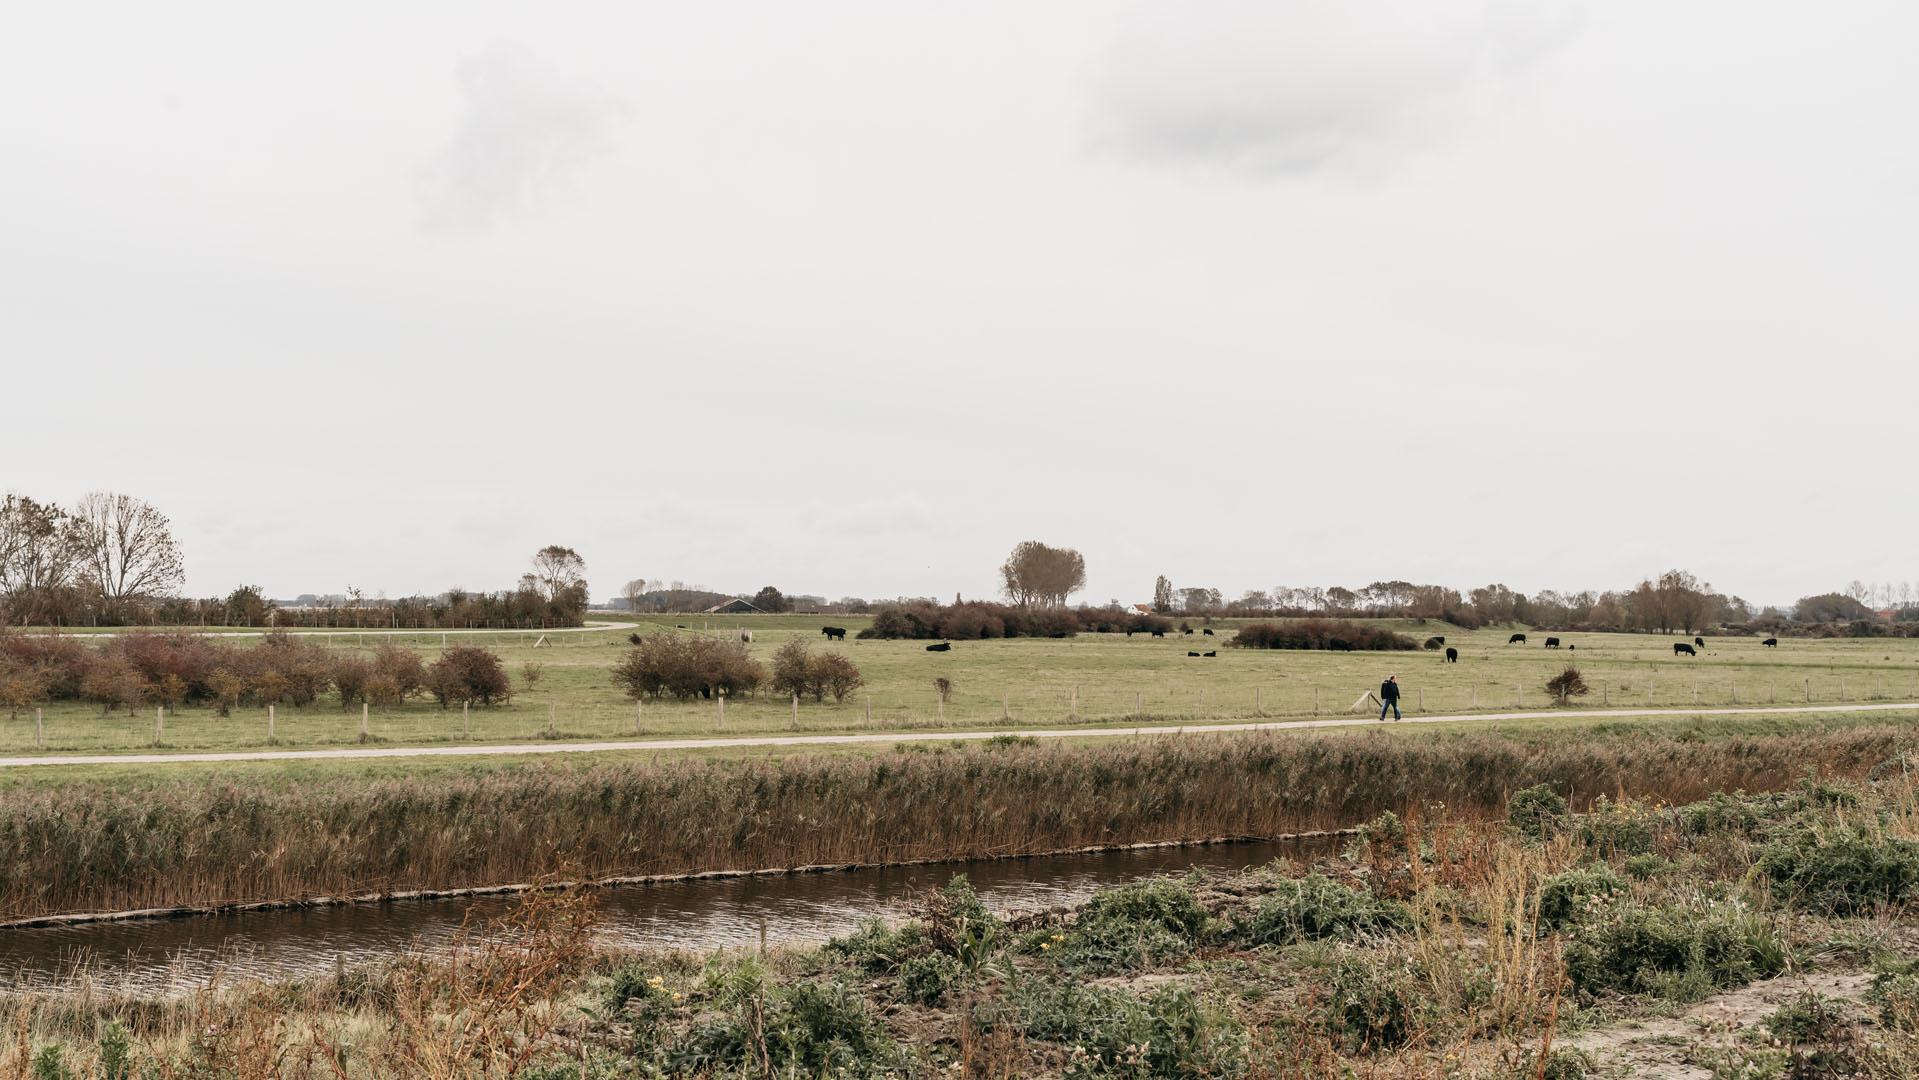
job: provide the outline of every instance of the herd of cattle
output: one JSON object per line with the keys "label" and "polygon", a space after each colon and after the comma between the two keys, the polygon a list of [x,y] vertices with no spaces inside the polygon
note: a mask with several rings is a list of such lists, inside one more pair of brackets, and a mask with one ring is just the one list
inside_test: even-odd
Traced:
{"label": "herd of cattle", "polygon": [[[1704,638],[1696,636],[1691,643],[1679,642],[1672,645],[1674,655],[1696,657],[1706,644]],[[826,626],[821,628],[822,634],[830,640],[840,641],[846,639],[847,629],[840,627]],[[951,652],[952,645],[949,640],[925,646],[927,652]],[[1444,648],[1445,663],[1457,663],[1459,658],[1458,648],[1449,646]],[[1217,656],[1217,650],[1188,651],[1187,656],[1193,658],[1211,658]],[[1527,643],[1527,634],[1517,631],[1509,636],[1508,645]],[[1543,648],[1562,648],[1561,639],[1555,635],[1544,638]],[[1446,637],[1435,636],[1427,640],[1426,647],[1432,649],[1445,646]],[[1138,631],[1156,638],[1164,638],[1168,631],[1161,629]],[[1767,648],[1778,647],[1777,637],[1768,637],[1760,643]],[[1206,636],[1216,636],[1213,628],[1203,628],[1198,632]],[[1196,632],[1190,628],[1182,628],[1182,634],[1189,636]],[[1577,644],[1568,643],[1563,646],[1569,650],[1577,650]],[[1130,629],[1124,632],[1129,639],[1136,631]],[[638,644],[638,635],[633,635],[634,644]],[[742,639],[751,642],[750,634]]]}

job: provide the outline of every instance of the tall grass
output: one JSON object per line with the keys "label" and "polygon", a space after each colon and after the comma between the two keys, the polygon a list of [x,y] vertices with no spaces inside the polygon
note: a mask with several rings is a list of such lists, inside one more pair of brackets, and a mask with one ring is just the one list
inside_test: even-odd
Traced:
{"label": "tall grass", "polygon": [[555,871],[590,877],[1013,855],[1095,845],[1283,833],[1353,824],[1385,811],[1438,801],[1463,814],[1499,810],[1510,791],[1544,782],[1582,802],[1602,793],[1690,800],[1718,790],[1779,788],[1811,770],[1842,776],[1861,774],[1914,743],[1909,731],[1863,727],[1828,732],[1715,740],[1647,736],[1585,741],[1468,736],[1413,740],[1370,734],[1169,737],[1098,746],[1028,745],[745,763],[690,761],[591,766],[548,765],[447,777],[348,777],[290,785],[266,776],[83,784],[11,792],[0,812],[0,917],[493,885],[525,881]]}

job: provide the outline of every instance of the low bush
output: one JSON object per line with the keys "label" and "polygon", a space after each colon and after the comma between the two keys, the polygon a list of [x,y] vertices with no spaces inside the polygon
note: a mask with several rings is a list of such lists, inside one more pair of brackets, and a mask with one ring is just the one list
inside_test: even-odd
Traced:
{"label": "low bush", "polygon": [[1190,885],[1163,877],[1099,893],[1081,912],[1063,941],[1049,950],[1061,967],[1078,972],[1097,973],[1141,969],[1188,955],[1212,930],[1215,920],[1196,897]]}
{"label": "low bush", "polygon": [[1255,623],[1242,626],[1229,645],[1243,648],[1349,651],[1379,651],[1416,650],[1419,646],[1412,638],[1378,627],[1343,620],[1303,619],[1298,621]]}
{"label": "low bush", "polygon": [[862,639],[948,639],[963,640],[1026,637],[1067,637],[1077,633],[1081,626],[1074,611],[1060,607],[1024,607],[977,601],[942,606],[925,600],[884,606],[874,611],[872,623],[856,635]]}
{"label": "low bush", "polygon": [[1303,941],[1333,938],[1348,939],[1363,934],[1397,932],[1408,928],[1412,922],[1405,906],[1341,884],[1316,873],[1299,880],[1280,880],[1271,892],[1259,898],[1250,914],[1237,921],[1232,932],[1235,939],[1254,945],[1288,945]]}
{"label": "low bush", "polygon": [[1761,847],[1755,866],[1795,902],[1835,915],[1845,916],[1871,912],[1880,907],[1902,907],[1919,896],[1919,842],[1888,835],[1858,825],[1835,827],[1805,827]]}
{"label": "low bush", "polygon": [[475,646],[454,646],[445,650],[439,659],[424,669],[425,681],[435,699],[445,708],[453,704],[477,704],[484,707],[509,702],[513,695],[512,683],[498,655],[489,650]]}
{"label": "low bush", "polygon": [[1535,840],[1545,839],[1562,831],[1571,816],[1567,802],[1550,784],[1539,784],[1514,793],[1508,798],[1507,813],[1509,824],[1522,835]]}
{"label": "low bush", "polygon": [[1546,682],[1545,689],[1549,697],[1559,706],[1567,706],[1573,697],[1590,694],[1590,687],[1577,667],[1569,667]]}
{"label": "low bush", "polygon": [[1597,902],[1604,902],[1625,891],[1625,885],[1611,867],[1602,862],[1570,869],[1548,877],[1541,884],[1538,906],[1538,921],[1542,929],[1562,929],[1575,922]]}
{"label": "low bush", "polygon": [[1168,987],[1144,997],[1126,990],[1093,986],[1074,981],[1018,979],[1010,989],[1013,1017],[1027,1036],[1068,1048],[1063,1076],[1152,1078],[1237,1077],[1247,1073],[1248,1039],[1244,1029],[1232,1018],[1210,1007],[1187,987]]}
{"label": "low bush", "polygon": [[1656,843],[1658,820],[1655,812],[1644,804],[1633,800],[1614,801],[1602,795],[1594,803],[1590,810],[1574,819],[1574,831],[1584,843],[1606,855],[1638,855],[1650,852]]}
{"label": "low bush", "polygon": [[732,696],[754,692],[767,677],[766,668],[750,656],[744,644],[736,640],[693,634],[655,634],[633,648],[613,667],[613,677],[631,698],[670,696],[680,699],[699,697],[709,699],[719,692]]}
{"label": "low bush", "polygon": [[1779,974],[1786,967],[1786,944],[1777,927],[1769,920],[1734,902],[1693,901],[1656,905],[1621,900],[1576,925],[1564,955],[1568,977],[1574,986],[1587,993],[1648,993],[1680,1001],[1696,1000],[1715,991]]}

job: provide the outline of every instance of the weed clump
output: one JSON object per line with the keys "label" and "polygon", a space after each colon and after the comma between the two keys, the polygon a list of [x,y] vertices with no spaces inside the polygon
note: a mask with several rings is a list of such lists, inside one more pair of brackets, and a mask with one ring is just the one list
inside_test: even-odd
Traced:
{"label": "weed clump", "polygon": [[1756,864],[1760,871],[1797,902],[1837,916],[1865,913],[1881,906],[1902,907],[1919,895],[1919,842],[1888,835],[1858,825],[1831,828],[1805,827],[1761,847]]}
{"label": "weed clump", "polygon": [[1336,882],[1317,873],[1298,880],[1283,880],[1256,902],[1253,911],[1235,924],[1232,937],[1251,945],[1287,945],[1308,941],[1397,932],[1411,927],[1411,917],[1404,905]]}
{"label": "weed clump", "polygon": [[1538,921],[1541,929],[1562,929],[1571,925],[1587,912],[1599,907],[1625,891],[1625,886],[1613,869],[1604,862],[1572,868],[1546,878],[1541,884],[1538,903]]}
{"label": "weed clump", "polygon": [[1061,967],[1084,974],[1144,969],[1188,954],[1214,931],[1216,920],[1198,900],[1191,886],[1176,880],[1159,878],[1099,893],[1081,912],[1071,929],[1057,945],[1041,943]]}
{"label": "weed clump", "polygon": [[1677,1001],[1694,1001],[1721,989],[1780,974],[1787,965],[1787,944],[1772,921],[1735,902],[1692,901],[1653,905],[1624,900],[1577,924],[1565,951],[1566,970],[1572,984],[1585,993],[1651,994]]}
{"label": "weed clump", "polygon": [[1551,785],[1542,783],[1514,793],[1508,798],[1507,811],[1509,824],[1522,835],[1532,840],[1541,840],[1558,834],[1571,816],[1567,802]]}

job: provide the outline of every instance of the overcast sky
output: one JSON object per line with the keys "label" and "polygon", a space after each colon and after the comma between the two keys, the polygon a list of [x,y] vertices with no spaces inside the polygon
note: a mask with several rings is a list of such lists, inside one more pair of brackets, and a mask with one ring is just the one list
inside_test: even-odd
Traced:
{"label": "overcast sky", "polygon": [[503,588],[550,541],[578,547],[600,598],[631,576],[831,595],[986,594],[1012,544],[1032,537],[1084,551],[1092,601],[1148,599],[1154,574],[1226,590],[1393,579],[1522,588],[1618,587],[1675,565],[1758,602],[1784,602],[1855,579],[1916,579],[1913,410],[1919,307],[1919,8],[1899,3],[1355,3],[1093,4],[169,3],[10,0],[0,29],[0,487],[67,502],[96,487],[140,494],[171,514],[186,549],[190,593]]}

